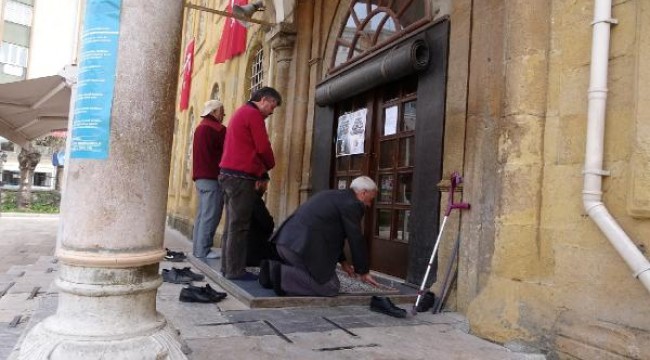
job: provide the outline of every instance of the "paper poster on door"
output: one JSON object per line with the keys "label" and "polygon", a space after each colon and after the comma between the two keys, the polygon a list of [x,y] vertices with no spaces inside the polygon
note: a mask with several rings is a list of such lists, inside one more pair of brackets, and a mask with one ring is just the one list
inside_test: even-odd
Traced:
{"label": "paper poster on door", "polygon": [[354,112],[341,115],[338,120],[336,150],[336,157],[357,154],[363,154],[365,146],[365,131],[366,125],[367,109],[362,109]]}

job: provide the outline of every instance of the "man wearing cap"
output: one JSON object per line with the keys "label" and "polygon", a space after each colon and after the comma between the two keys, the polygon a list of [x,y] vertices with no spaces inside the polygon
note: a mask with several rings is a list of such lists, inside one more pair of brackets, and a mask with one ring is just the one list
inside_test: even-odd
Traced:
{"label": "man wearing cap", "polygon": [[199,204],[193,231],[193,255],[198,258],[217,258],[218,254],[211,250],[216,229],[221,218],[224,200],[222,190],[218,180],[226,133],[226,127],[221,124],[225,115],[222,102],[215,100],[209,100],[205,104],[201,114],[202,120],[195,130],[193,138],[193,157],[192,178],[195,184],[199,200]]}
{"label": "man wearing cap", "polygon": [[245,271],[247,256],[247,239],[254,205],[259,196],[255,191],[256,182],[267,172],[275,166],[274,156],[264,122],[265,118],[272,114],[275,108],[281,105],[282,99],[280,94],[274,89],[270,87],[264,87],[253,92],[251,99],[237,110],[230,120],[224,148],[224,153],[220,164],[221,170],[219,179],[225,194],[225,200],[227,215],[227,228],[222,247],[222,254],[221,271],[226,278],[233,280],[256,280],[255,276]]}

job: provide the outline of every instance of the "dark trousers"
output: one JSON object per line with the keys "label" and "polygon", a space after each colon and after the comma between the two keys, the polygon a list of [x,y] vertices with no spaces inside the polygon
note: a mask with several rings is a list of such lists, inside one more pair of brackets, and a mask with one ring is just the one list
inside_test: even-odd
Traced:
{"label": "dark trousers", "polygon": [[225,195],[226,219],[226,227],[222,244],[221,270],[226,278],[235,278],[244,275],[245,271],[247,254],[247,238],[250,225],[253,208],[256,200],[259,196],[255,190],[255,181],[236,177],[222,175],[219,180]]}
{"label": "dark trousers", "polygon": [[340,287],[340,283],[336,274],[329,280],[325,283],[321,284],[311,277],[301,258],[297,254],[283,246],[278,245],[276,248],[279,256],[284,262],[281,266],[281,287],[288,295],[301,296],[325,296],[329,297],[338,295]]}

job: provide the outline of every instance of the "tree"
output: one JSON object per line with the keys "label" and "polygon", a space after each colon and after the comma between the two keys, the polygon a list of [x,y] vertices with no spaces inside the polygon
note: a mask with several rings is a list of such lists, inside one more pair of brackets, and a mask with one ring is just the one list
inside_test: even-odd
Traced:
{"label": "tree", "polygon": [[33,183],[34,171],[41,158],[41,152],[46,149],[59,149],[65,146],[65,138],[55,137],[50,135],[37,139],[29,143],[27,147],[22,147],[18,157],[20,173],[20,178],[19,195],[17,198],[17,205],[19,209],[24,209],[30,207],[32,198],[31,193]]}
{"label": "tree", "polygon": [[41,153],[32,146],[27,147],[23,147],[18,155],[18,159],[20,172],[20,178],[19,195],[17,198],[18,203],[17,205],[19,209],[23,209],[28,208],[31,204],[31,191],[33,183],[34,170],[40,161],[41,157]]}

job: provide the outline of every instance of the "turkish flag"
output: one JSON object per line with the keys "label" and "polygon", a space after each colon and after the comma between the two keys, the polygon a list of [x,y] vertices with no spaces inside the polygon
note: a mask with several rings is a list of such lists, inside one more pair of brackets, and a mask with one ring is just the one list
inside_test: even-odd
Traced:
{"label": "turkish flag", "polygon": [[[219,45],[214,62],[215,64],[222,63],[244,52],[246,47],[247,29],[234,18],[229,17],[226,18]],[[232,13],[232,6],[237,5],[241,6],[247,4],[249,0],[230,0],[230,4],[226,7],[226,12]]]}
{"label": "turkish flag", "polygon": [[186,47],[183,65],[183,76],[181,92],[180,97],[180,110],[186,110],[189,106],[189,101],[191,85],[191,80],[193,68],[194,50],[194,44],[195,42],[193,38],[192,41]]}

